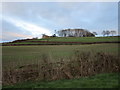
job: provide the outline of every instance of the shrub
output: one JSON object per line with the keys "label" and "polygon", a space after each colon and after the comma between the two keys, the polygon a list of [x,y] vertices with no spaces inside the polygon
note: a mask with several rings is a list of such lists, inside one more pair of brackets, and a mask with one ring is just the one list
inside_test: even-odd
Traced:
{"label": "shrub", "polygon": [[120,67],[119,69],[120,62],[119,58],[109,54],[103,52],[99,52],[94,54],[91,52],[80,52],[79,50],[75,50],[74,55],[70,57],[69,56],[69,60],[64,60],[64,58],[61,58],[60,61],[56,62],[52,62],[51,57],[45,54],[42,55],[42,59],[43,61],[38,63],[38,64],[27,65],[19,67],[19,68],[7,70],[3,70],[3,85],[10,84],[32,80],[42,80],[46,81],[51,80],[49,81],[53,80],[66,79],[77,78],[81,77],[94,75],[100,73],[107,73],[116,72],[120,72]]}

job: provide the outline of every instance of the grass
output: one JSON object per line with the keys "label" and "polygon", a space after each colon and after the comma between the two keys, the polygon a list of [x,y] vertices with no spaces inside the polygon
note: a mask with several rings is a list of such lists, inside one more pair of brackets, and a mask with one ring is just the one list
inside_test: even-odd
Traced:
{"label": "grass", "polygon": [[55,37],[51,38],[42,39],[32,40],[28,40],[31,41],[57,41],[70,42],[99,42],[112,41],[118,41],[118,38],[120,37]]}
{"label": "grass", "polygon": [[[37,39],[33,39],[20,41],[20,40],[15,42],[9,43],[5,43],[2,45],[10,45],[14,44],[17,45],[26,44],[30,44],[33,45],[31,44],[38,45],[36,44],[43,45],[47,45],[45,44],[50,45],[71,45],[71,44],[75,45],[83,43],[88,43],[99,42],[103,42],[101,43],[106,42],[118,42],[120,37],[50,37],[52,38],[47,38]],[[50,41],[48,42],[38,42],[40,41]],[[76,42],[81,42],[79,43],[74,43]],[[35,42],[32,42],[33,41]],[[68,43],[65,43],[66,42]],[[71,42],[73,43],[70,43]]]}
{"label": "grass", "polygon": [[1,47],[3,48],[3,73],[4,78],[3,79],[5,84],[14,84],[18,82],[21,82],[31,80],[39,80],[37,79],[44,80],[56,80],[68,78],[71,79],[75,77],[86,76],[95,75],[93,74],[103,73],[114,72],[118,71],[118,63],[120,63],[118,59],[118,44],[94,44],[92,45],[71,45],[65,46],[67,45],[54,46],[50,45],[52,46],[5,46]]}
{"label": "grass", "polygon": [[69,60],[62,59],[61,61],[57,62],[52,62],[46,54],[42,56],[42,62],[35,64],[24,65],[16,68],[7,70],[3,70],[3,85],[8,85],[17,83],[27,81],[41,80],[48,81],[48,80],[51,81],[55,80],[68,79],[79,78],[79,77],[95,75],[101,73],[107,73],[118,72],[119,68],[119,64],[120,64],[118,57],[116,57],[112,55],[107,54],[103,52],[99,52],[94,55],[93,56],[92,52],[81,52],[77,50],[74,54],[72,58],[69,58]]}
{"label": "grass", "polygon": [[82,77],[78,79],[65,80],[64,78],[64,80],[50,81],[38,81],[34,82],[30,81],[28,82],[20,83],[13,85],[3,86],[3,88],[119,88],[120,86],[118,83],[118,77],[119,77],[118,73],[106,73],[102,74],[99,74],[94,76],[86,77]]}
{"label": "grass", "polygon": [[[100,44],[82,45],[60,45],[52,46],[54,45],[34,46],[3,46],[2,49],[2,62],[3,70],[8,70],[6,69],[13,70],[17,70],[21,68],[21,66],[24,66],[41,63],[45,57],[42,56],[46,55],[49,56],[50,60],[51,60],[54,62],[56,62],[62,59],[66,61],[72,57],[75,52],[75,51],[84,52],[92,52],[93,55],[98,52],[103,52],[109,54],[113,56],[112,60],[111,58],[110,60],[109,55],[104,58],[101,60],[100,58],[99,61],[105,62],[102,60],[108,57],[111,63],[113,59],[115,62],[114,57],[118,56],[118,45],[120,44],[116,43],[118,44]],[[61,87],[68,88],[89,88],[97,88],[95,87],[102,88],[111,88],[118,87],[117,80],[117,74],[113,73],[111,74],[100,74],[100,78],[98,74],[98,76],[88,77],[76,79],[66,80],[58,80],[49,82],[47,81],[33,81],[33,80],[30,82],[23,82],[12,85],[5,86],[3,87],[10,88],[25,88],[23,87],[30,88],[63,88]],[[12,74],[16,74],[14,76],[18,75],[17,74],[16,72],[11,72]],[[22,73],[23,72],[19,72],[18,74],[22,75]],[[78,66],[73,65],[75,69]],[[22,76],[28,75],[29,77],[28,73],[27,73]],[[98,66],[98,64],[100,62],[96,62]],[[67,66],[66,64],[66,68],[67,70]],[[108,73],[111,69],[110,67],[110,70],[108,71]],[[107,73],[107,72],[103,72],[103,73]],[[101,63],[100,63],[101,65],[103,64]],[[9,75],[9,72],[7,72],[8,73]],[[109,64],[109,61],[108,62]],[[33,70],[34,72],[34,69]],[[14,78],[13,79],[14,81]],[[96,83],[97,82],[99,83]]]}
{"label": "grass", "polygon": [[53,46],[52,45],[46,46],[3,46],[2,49],[3,50],[2,53],[3,67],[7,68],[8,67],[9,69],[9,65],[11,67],[27,64],[39,63],[38,62],[39,60],[40,62],[43,54],[47,54],[53,61],[58,61],[60,57],[61,58],[66,58],[66,59],[73,55],[74,51],[77,50],[82,51],[80,52],[85,51],[92,51],[93,53],[102,51],[103,52],[109,53],[114,55],[118,55],[118,45],[120,44],[95,44],[91,45],[69,45],[65,46],[67,45]]}

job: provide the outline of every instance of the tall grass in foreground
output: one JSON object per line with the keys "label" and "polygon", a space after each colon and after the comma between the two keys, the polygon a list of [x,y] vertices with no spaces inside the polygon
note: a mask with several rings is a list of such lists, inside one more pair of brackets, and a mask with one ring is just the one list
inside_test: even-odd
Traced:
{"label": "tall grass in foreground", "polygon": [[86,76],[90,76],[95,75],[101,73],[107,73],[116,72],[120,72],[120,67],[119,69],[120,62],[119,58],[110,54],[109,54],[102,52],[98,52],[94,54],[91,52],[81,52],[78,50],[77,49],[74,53],[74,55],[68,58],[70,59],[66,60],[64,58],[60,58],[60,60],[56,62],[53,62],[51,56],[46,55],[48,54],[43,54],[42,57],[42,62],[38,62],[37,64],[32,64],[21,66],[15,69],[11,69],[3,70],[3,85],[5,85],[14,84],[19,82],[39,80],[44,81],[48,81],[64,79],[69,79],[78,78]]}

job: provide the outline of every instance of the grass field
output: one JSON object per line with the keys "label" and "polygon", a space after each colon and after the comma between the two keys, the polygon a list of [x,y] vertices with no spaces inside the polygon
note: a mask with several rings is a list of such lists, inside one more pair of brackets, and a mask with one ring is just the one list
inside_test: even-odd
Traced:
{"label": "grass field", "polygon": [[38,61],[41,61],[41,58],[43,54],[47,54],[53,61],[58,61],[60,57],[61,58],[69,58],[73,55],[75,50],[85,51],[85,52],[92,51],[93,53],[98,52],[102,52],[109,53],[114,55],[118,55],[118,44],[93,44],[91,45],[69,45],[65,46],[67,45],[54,46],[50,45],[51,46],[4,46],[2,47],[3,51],[2,53],[3,55],[2,54],[3,63],[3,67],[7,68],[16,66],[27,64],[38,63]]}
{"label": "grass field", "polygon": [[64,79],[65,80],[60,80],[48,82],[49,81],[42,82],[44,81],[40,82],[41,81],[34,82],[30,81],[28,82],[20,83],[13,85],[3,86],[3,88],[119,88],[120,86],[118,79],[119,76],[118,73],[109,73],[104,74],[100,74],[93,76],[89,77],[85,77],[77,79],[66,80]]}
{"label": "grass field", "polygon": [[[117,81],[118,74],[114,73],[111,73],[112,68],[111,70],[112,65],[114,68],[118,67],[118,59],[115,57],[118,57],[119,43],[111,43],[109,44],[96,44],[76,45],[50,45],[22,46],[3,46],[2,49],[2,65],[4,73],[6,73],[2,75],[9,75],[5,77],[10,77],[11,82],[9,82],[9,78],[7,84],[13,84],[14,85],[4,85],[4,88],[117,88],[118,86],[118,79]],[[74,61],[71,61],[75,63],[74,64],[73,66],[71,62],[66,63],[66,66],[64,61],[64,69],[68,72],[74,75],[79,75],[79,71],[77,72],[72,72],[70,68],[71,67],[77,70],[77,69],[82,68],[80,69],[86,72],[84,73],[82,76],[87,75],[86,73],[88,71],[88,77],[79,77],[78,79],[72,78],[67,74],[71,79],[69,80],[64,79],[65,76],[63,75],[61,80],[49,81],[43,81],[37,80],[39,81],[34,81],[32,78],[29,82],[29,80],[26,82],[23,80],[26,79],[21,77],[28,75],[26,78],[29,77],[30,72],[31,73],[36,74],[37,76],[34,75],[34,77],[40,76],[38,72],[41,72],[37,66],[37,70],[38,68],[37,75],[34,71],[36,70],[36,66],[34,67],[31,65],[35,65],[43,63],[44,65],[48,65],[48,66],[44,67],[47,69],[43,69],[43,74],[46,73],[46,76],[48,71],[44,71],[48,69],[49,69],[49,66],[45,60],[50,60],[50,62],[57,62],[62,60],[67,61],[81,58],[79,54],[83,52],[86,52],[84,53],[83,54],[84,58],[89,58],[88,52],[92,53],[92,58],[90,58],[90,60],[96,60],[97,58],[100,60],[93,62],[89,61],[89,59],[88,60],[81,62],[77,63]],[[94,42],[113,41],[118,41],[118,37],[114,37],[98,38],[94,37],[76,38],[70,37],[68,38],[55,38],[45,39],[41,39],[39,40],[46,41],[61,41],[68,42],[72,40],[72,41],[79,42],[77,41],[84,42]],[[82,62],[85,66],[80,68],[79,66],[76,65]],[[17,78],[16,76],[20,76],[20,83],[17,83]],[[92,68],[93,65],[97,70],[95,73],[91,68]],[[106,73],[110,72],[109,74],[103,74],[97,75],[95,74],[99,74],[101,72]],[[66,71],[64,73],[60,70],[61,75],[62,74],[66,74]],[[97,76],[95,76],[89,77],[88,78],[89,74]],[[75,55],[76,51],[78,53],[78,57],[76,56]],[[60,67],[60,68],[63,66],[59,66],[59,63],[56,69]],[[49,75],[48,77],[45,77],[45,79],[49,79]],[[109,66],[104,64],[109,63]],[[51,70],[55,68],[51,67],[50,66]],[[59,70],[54,72],[57,73],[59,72]],[[24,43],[28,44],[28,41]],[[89,70],[90,69],[92,72],[89,72]],[[99,57],[94,57],[97,55]],[[100,67],[97,68],[97,66],[100,66]],[[86,70],[85,68],[89,69],[85,71]],[[96,63],[97,65],[96,67],[95,65]],[[94,74],[90,74],[93,72]],[[17,84],[14,84],[12,83],[16,83]],[[90,64],[90,65],[87,64],[91,63]],[[113,70],[113,71],[117,72],[114,70]],[[111,60],[113,59],[114,61]],[[111,61],[106,61],[109,60]],[[26,68],[21,68],[24,67]],[[57,75],[60,76],[59,74]]]}
{"label": "grass field", "polygon": [[78,44],[79,45],[83,43],[95,43],[93,42],[98,43],[100,43],[109,42],[107,43],[112,42],[119,42],[119,39],[120,37],[53,37],[49,38],[45,38],[39,39],[34,39],[22,40],[14,41],[10,43],[5,43],[2,45],[14,45],[12,44],[19,45],[24,44],[24,45],[26,44],[33,45],[31,44],[36,45],[77,45]]}
{"label": "grass field", "polygon": [[51,38],[42,39],[32,40],[29,41],[57,41],[70,42],[98,42],[111,41],[118,41],[118,40],[120,37],[55,37]]}

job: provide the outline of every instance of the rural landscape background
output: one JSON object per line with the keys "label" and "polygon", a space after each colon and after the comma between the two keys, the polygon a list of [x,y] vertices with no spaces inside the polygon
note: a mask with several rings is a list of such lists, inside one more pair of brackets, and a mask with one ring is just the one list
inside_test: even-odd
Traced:
{"label": "rural landscape background", "polygon": [[7,2],[2,4],[3,10],[3,17],[2,21],[3,27],[2,26],[3,32],[3,40],[1,41],[2,47],[2,88],[63,88],[119,88],[120,86],[119,82],[120,68],[120,61],[119,52],[120,38],[118,30],[117,22],[118,8],[117,3],[113,2],[99,3],[95,2],[87,3],[80,2],[78,3],[58,2],[54,2],[46,3],[48,2],[30,3],[24,2],[19,3],[15,2]]}

